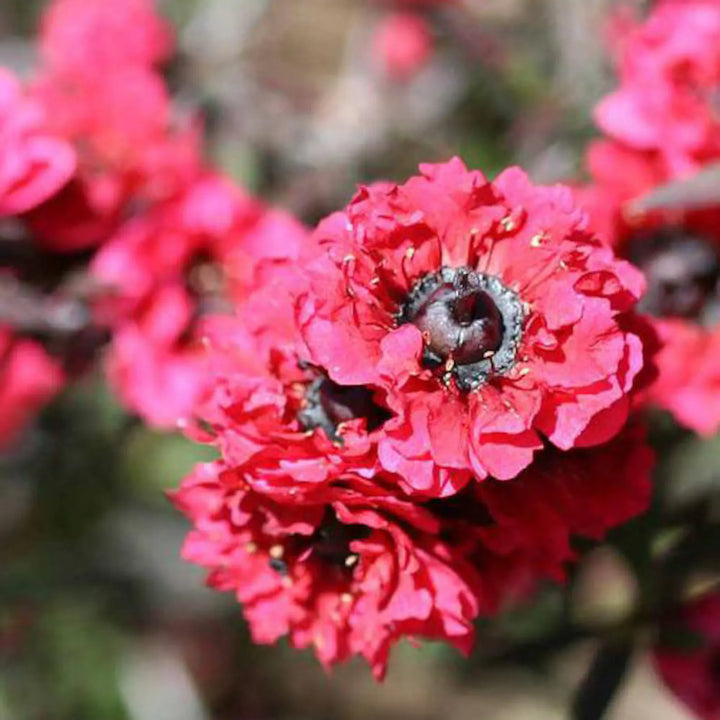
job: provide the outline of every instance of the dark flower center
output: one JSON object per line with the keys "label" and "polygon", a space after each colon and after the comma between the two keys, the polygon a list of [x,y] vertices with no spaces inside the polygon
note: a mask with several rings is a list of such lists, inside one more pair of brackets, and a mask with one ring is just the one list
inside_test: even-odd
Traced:
{"label": "dark flower center", "polygon": [[648,288],[639,306],[642,311],[655,316],[678,317],[705,321],[707,313],[714,314],[718,303],[718,281],[720,277],[720,263],[716,248],[706,239],[678,228],[668,228],[648,234],[639,234],[629,241],[627,257],[644,272]]}
{"label": "dark flower center", "polygon": [[443,267],[440,271],[426,276],[416,283],[398,315],[399,324],[412,323],[422,332],[424,343],[423,364],[430,368],[444,367],[445,372],[453,374],[460,389],[469,390],[477,387],[491,375],[501,374],[512,368],[522,331],[523,315],[522,304],[516,294],[495,277],[482,274],[465,267],[457,268]]}
{"label": "dark flower center", "polygon": [[351,567],[353,563],[349,558],[353,557],[350,547],[351,543],[356,540],[366,539],[370,534],[370,529],[364,525],[354,524],[350,525],[341,523],[336,517],[334,512],[328,508],[321,525],[311,538],[312,554],[323,562],[340,567]]}
{"label": "dark flower center", "polygon": [[269,550],[269,566],[281,575],[288,575],[290,563],[314,560],[335,573],[340,573],[339,578],[347,579],[358,560],[358,556],[350,548],[351,543],[356,540],[366,539],[372,533],[369,527],[357,524],[344,524],[339,521],[332,509],[327,507],[322,522],[316,531],[310,537],[297,535],[291,536],[285,544],[272,546]]}
{"label": "dark flower center", "polygon": [[359,418],[366,418],[366,429],[370,432],[380,427],[391,415],[387,410],[375,402],[372,391],[362,386],[340,386],[326,377],[318,377],[308,386],[304,400],[304,404],[298,414],[298,421],[306,431],[321,427],[331,439],[337,441],[341,440],[337,430],[342,423]]}

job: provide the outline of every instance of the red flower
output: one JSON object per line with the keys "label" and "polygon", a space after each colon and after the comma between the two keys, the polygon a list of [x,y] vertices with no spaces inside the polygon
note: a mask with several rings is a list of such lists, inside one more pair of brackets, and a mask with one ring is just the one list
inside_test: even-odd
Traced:
{"label": "red flower", "polygon": [[48,132],[42,109],[36,102],[24,96],[19,84],[11,74],[0,68],[0,217],[23,213],[42,203],[60,190],[74,173],[76,161],[74,150],[66,143]]}
{"label": "red flower", "polygon": [[494,613],[509,600],[523,596],[541,577],[563,578],[563,564],[574,557],[569,538],[576,534],[598,538],[606,529],[644,509],[649,496],[649,454],[634,428],[603,448],[562,453],[551,450],[512,484],[490,480],[470,486],[456,497],[418,502],[398,494],[396,478],[382,473],[367,480],[339,465],[334,477],[321,484],[296,484],[288,491],[271,487],[249,465],[235,464],[231,458],[198,468],[172,497],[195,526],[186,541],[182,556],[209,569],[209,585],[237,595],[256,642],[271,643],[286,634],[295,648],[311,646],[326,667],[356,654],[366,658],[378,679],[384,674],[390,647],[402,637],[443,639],[467,653],[473,644],[473,619]]}
{"label": "red flower", "polygon": [[643,365],[643,350],[630,312],[643,287],[641,275],[625,262],[619,261],[586,230],[584,214],[576,208],[567,187],[534,187],[519,169],[508,170],[492,183],[455,160],[447,164],[421,167],[423,174],[400,186],[363,187],[346,210],[322,223],[314,236],[327,252],[310,266],[311,289],[302,303],[300,321],[314,363],[339,385],[370,385],[383,390],[394,417],[384,425],[378,453],[385,469],[402,475],[407,489],[437,496],[456,492],[471,476],[510,479],[529,465],[544,436],[561,449],[600,443],[613,436],[625,422],[633,381]]}
{"label": "red flower", "polygon": [[656,666],[663,680],[681,701],[703,720],[718,720],[720,716],[720,594],[716,593],[702,598],[685,606],[677,619],[678,630],[686,634],[696,634],[695,642],[684,642],[685,648],[673,647],[672,642],[661,644],[655,651],[654,657]]}
{"label": "red flower", "polygon": [[406,12],[397,12],[382,18],[373,33],[373,54],[383,72],[393,80],[406,81],[420,71],[432,54],[434,41],[430,27],[426,19],[417,14]]}
{"label": "red flower", "polygon": [[27,424],[36,413],[60,391],[64,382],[64,374],[59,365],[48,356],[39,344],[34,341],[15,337],[9,329],[0,326],[0,409],[0,449],[6,449],[17,436],[18,432]]}
{"label": "red flower", "polygon": [[109,288],[111,297],[98,311],[115,329],[108,365],[110,378],[123,400],[153,426],[170,427],[189,414],[197,401],[207,379],[207,352],[203,344],[205,315],[228,312],[250,281],[249,275],[252,258],[295,257],[306,233],[300,224],[281,211],[269,210],[245,195],[225,179],[210,172],[188,188],[185,194],[170,202],[163,203],[127,223],[97,254],[90,267],[96,279]]}
{"label": "red flower", "polygon": [[638,150],[658,152],[672,175],[687,173],[708,160],[720,158],[720,118],[718,114],[718,87],[720,83],[720,5],[714,0],[659,0],[645,22],[635,24],[625,23],[627,33],[620,43],[620,87],[597,106],[595,116],[599,126],[610,136]]}

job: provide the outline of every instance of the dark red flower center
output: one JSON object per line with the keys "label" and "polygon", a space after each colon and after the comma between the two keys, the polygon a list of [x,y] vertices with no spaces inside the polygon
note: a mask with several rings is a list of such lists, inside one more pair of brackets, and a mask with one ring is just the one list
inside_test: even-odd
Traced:
{"label": "dark red flower center", "polygon": [[662,317],[679,317],[704,321],[708,314],[714,315],[718,304],[718,281],[720,277],[720,263],[717,250],[711,242],[702,237],[679,228],[666,228],[649,234],[639,234],[629,241],[627,257],[642,270],[646,277],[647,289],[639,307],[643,312]]}
{"label": "dark red flower center", "polygon": [[398,315],[399,324],[412,323],[422,332],[424,343],[423,364],[430,368],[443,367],[445,372],[454,375],[458,387],[466,391],[477,387],[491,375],[505,373],[514,363],[516,351],[522,333],[523,311],[519,297],[495,277],[482,274],[466,267],[456,268],[443,267],[440,271],[426,276],[416,283]]}
{"label": "dark red flower center", "polygon": [[369,527],[357,524],[345,524],[340,522],[332,509],[327,507],[321,524],[311,536],[292,535],[285,543],[272,546],[269,550],[270,557],[269,562],[271,568],[283,575],[288,575],[291,564],[298,562],[317,562],[334,574],[334,580],[347,580],[359,558],[351,549],[351,543],[356,540],[366,539],[372,533]]}
{"label": "dark red flower center", "polygon": [[304,404],[298,414],[299,423],[306,431],[321,427],[332,440],[341,441],[338,430],[341,424],[354,419],[365,418],[367,431],[371,432],[381,426],[391,415],[387,410],[375,402],[373,392],[362,386],[340,386],[326,377],[318,377],[308,386],[304,400]]}

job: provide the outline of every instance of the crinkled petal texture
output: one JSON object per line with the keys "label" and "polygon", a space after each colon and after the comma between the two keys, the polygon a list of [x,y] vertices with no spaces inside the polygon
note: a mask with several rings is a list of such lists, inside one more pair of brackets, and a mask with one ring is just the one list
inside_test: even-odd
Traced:
{"label": "crinkled petal texture", "polygon": [[627,23],[620,43],[620,87],[600,103],[595,112],[596,122],[608,135],[638,150],[658,152],[672,175],[686,174],[704,162],[720,157],[720,123],[717,110],[718,106],[717,89],[720,82],[720,7],[715,0],[662,0],[654,6],[646,21],[634,24]]}
{"label": "crinkled petal texture", "polygon": [[184,547],[184,558],[210,568],[209,584],[219,589],[234,591],[242,604],[256,642],[270,643],[287,634],[295,647],[312,647],[325,666],[358,654],[366,658],[379,678],[384,674],[389,648],[399,637],[415,635],[446,640],[467,651],[473,640],[472,621],[479,611],[468,579],[474,575],[468,565],[453,557],[437,538],[438,522],[429,511],[399,498],[381,486],[350,477],[318,494],[297,494],[292,503],[282,504],[251,490],[241,475],[219,463],[200,466],[175,495],[175,502],[188,514],[195,526]]}
{"label": "crinkled petal texture", "polygon": [[720,593],[714,593],[693,602],[682,609],[677,620],[680,637],[686,636],[690,633],[695,636],[695,642],[685,643],[685,647],[673,647],[670,643],[662,644],[655,649],[654,660],[660,676],[671,691],[691,710],[702,720],[718,720],[720,716]]}
{"label": "crinkled petal texture", "polygon": [[0,67],[0,218],[25,212],[41,204],[55,194],[71,179],[76,167],[76,156],[71,146],[59,137],[54,136],[47,130],[44,115],[39,104],[24,95],[17,80],[8,72]]}
{"label": "crinkled petal texture", "polygon": [[341,468],[328,483],[296,484],[292,491],[267,484],[264,477],[226,460],[198,466],[172,497],[194,526],[185,543],[183,557],[209,569],[208,582],[214,589],[235,592],[257,642],[270,643],[287,634],[293,647],[311,647],[326,667],[356,654],[366,658],[378,678],[384,674],[391,646],[403,637],[442,639],[467,653],[473,644],[473,619],[496,612],[508,602],[522,597],[542,578],[562,579],[564,563],[574,558],[569,539],[575,535],[599,537],[609,528],[643,510],[648,503],[651,457],[638,428],[632,427],[606,446],[563,453],[550,449],[512,484],[493,480],[471,485],[453,498],[418,500],[398,493],[396,478],[381,473],[368,480]]}
{"label": "crinkled petal texture", "polygon": [[49,357],[43,348],[34,341],[15,337],[9,329],[0,326],[0,414],[0,451],[8,448],[31,419],[62,389],[66,376],[59,364]]}
{"label": "crinkled petal texture", "polygon": [[[361,189],[346,210],[321,223],[314,238],[327,252],[309,266],[310,288],[300,305],[299,319],[312,359],[338,384],[381,387],[394,414],[379,441],[379,457],[386,470],[402,475],[405,490],[440,497],[457,491],[472,477],[510,479],[528,466],[545,438],[561,449],[600,443],[612,437],[625,422],[633,383],[644,364],[643,346],[632,321],[634,304],[644,288],[641,274],[593,237],[568,187],[535,187],[519,168],[508,169],[491,183],[479,172],[468,171],[459,159],[444,164],[421,166],[421,174],[401,186],[381,185]],[[512,362],[500,372],[489,371],[470,393],[460,389],[453,377],[452,356],[440,370],[429,368],[423,356],[429,340],[415,324],[398,319],[419,282],[443,268],[464,268],[499,281],[516,299],[523,319]]]}

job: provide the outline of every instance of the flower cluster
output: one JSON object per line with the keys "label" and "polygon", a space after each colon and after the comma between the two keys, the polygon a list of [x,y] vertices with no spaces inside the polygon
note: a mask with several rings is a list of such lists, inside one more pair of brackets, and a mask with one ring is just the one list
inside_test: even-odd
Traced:
{"label": "flower cluster", "polygon": [[535,187],[519,169],[510,169],[492,182],[455,159],[446,164],[422,166],[420,175],[399,186],[383,183],[361,188],[346,210],[322,221],[294,259],[259,259],[234,318],[211,319],[204,327],[214,381],[206,387],[187,432],[218,447],[222,460],[198,468],[172,497],[194,523],[183,556],[208,568],[211,586],[237,594],[256,641],[271,642],[285,634],[296,647],[312,646],[325,666],[359,653],[381,677],[391,644],[403,637],[440,638],[467,652],[472,644],[474,618],[495,613],[510,600],[521,598],[543,578],[562,580],[575,535],[598,538],[609,528],[641,512],[648,500],[652,458],[636,421],[627,422],[631,396],[642,381],[644,329],[632,309],[642,289],[642,276],[593,237],[568,188]]}
{"label": "flower cluster", "polygon": [[[89,0],[56,0],[42,22],[40,64],[26,88],[4,73],[0,77],[0,195],[2,270],[0,274],[0,443],[6,440],[69,378],[103,350],[110,384],[127,407],[153,427],[177,428],[218,448],[220,460],[197,467],[172,497],[193,524],[183,556],[207,568],[211,586],[236,593],[257,642],[272,642],[285,634],[296,647],[312,647],[325,666],[361,654],[381,678],[391,646],[401,638],[441,638],[467,653],[473,644],[474,622],[523,597],[543,579],[563,580],[576,537],[597,538],[647,507],[652,456],[633,408],[639,396],[652,392],[654,330],[635,310],[646,286],[642,272],[614,252],[631,240],[602,241],[569,188],[536,186],[516,167],[491,180],[457,160],[420,167],[420,174],[399,185],[384,182],[362,187],[344,210],[328,216],[311,233],[295,218],[248,195],[203,159],[200,121],[173,100],[161,71],[173,52],[173,35],[148,0],[128,0],[117,7]],[[652,256],[645,264],[624,248],[649,278],[647,304],[676,302],[686,316],[707,309],[704,245],[695,244],[686,260],[693,286],[666,298],[656,280]],[[409,73],[423,47],[410,38],[394,68]],[[645,149],[665,175],[671,165],[655,148]],[[614,205],[604,235],[624,223]]]}

